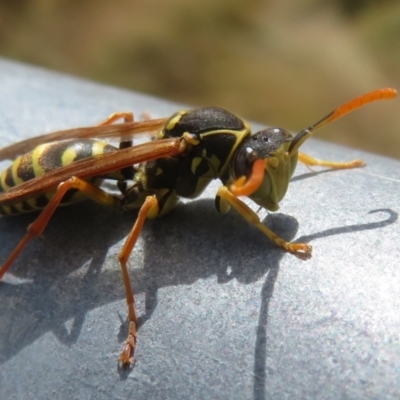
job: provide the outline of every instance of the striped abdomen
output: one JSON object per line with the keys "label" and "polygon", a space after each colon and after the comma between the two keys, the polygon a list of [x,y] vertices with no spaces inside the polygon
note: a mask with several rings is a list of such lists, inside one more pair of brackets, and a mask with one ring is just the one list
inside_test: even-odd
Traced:
{"label": "striped abdomen", "polygon": [[[116,150],[116,148],[106,142],[102,141],[87,139],[72,139],[40,145],[30,152],[15,159],[11,166],[2,172],[0,179],[0,192],[8,190],[9,188],[43,175],[48,172],[82,159]],[[46,206],[54,193],[53,191],[31,199],[11,205],[0,205],[0,215],[13,215],[42,209]],[[67,192],[62,201],[62,205],[80,201],[83,197],[79,192],[72,190]],[[91,183],[100,184],[101,179],[95,180]]]}

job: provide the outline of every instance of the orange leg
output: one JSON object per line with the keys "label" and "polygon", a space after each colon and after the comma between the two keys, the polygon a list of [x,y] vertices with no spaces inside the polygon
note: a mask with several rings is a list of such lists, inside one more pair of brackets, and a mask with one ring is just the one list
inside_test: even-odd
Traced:
{"label": "orange leg", "polygon": [[134,306],[134,297],[130,280],[127,267],[127,262],[139,236],[146,218],[155,218],[159,212],[158,200],[152,196],[147,196],[139,211],[138,216],[132,229],[119,255],[119,259],[126,293],[126,299],[128,308],[129,328],[126,343],[119,357],[119,362],[125,367],[132,365],[135,361],[133,357],[137,338],[137,318]]}
{"label": "orange leg", "polygon": [[149,112],[145,111],[146,112],[141,113],[141,121],[148,121],[152,119],[151,114]]}
{"label": "orange leg", "polygon": [[306,259],[311,257],[312,249],[311,245],[304,243],[290,243],[280,237],[262,223],[256,213],[251,210],[247,205],[230,192],[226,186],[222,186],[218,191],[216,196],[220,198],[220,203],[219,210],[223,213],[228,211],[230,205],[244,218],[250,223],[255,226],[274,243],[280,247],[302,259]]}
{"label": "orange leg", "polygon": [[358,159],[348,162],[335,162],[323,160],[318,160],[304,153],[300,152],[298,154],[298,160],[308,166],[318,166],[327,167],[335,169],[347,169],[361,167],[365,166],[365,164],[362,160]]}
{"label": "orange leg", "polygon": [[111,114],[108,118],[101,122],[96,125],[98,126],[109,125],[123,118],[125,123],[134,121],[134,117],[132,112],[118,112]]}
{"label": "orange leg", "polygon": [[112,206],[119,206],[121,201],[117,198],[105,192],[101,189],[77,177],[72,177],[59,185],[55,194],[34,222],[28,226],[26,234],[0,268],[0,281],[4,275],[28,242],[35,237],[40,236],[43,232],[55,210],[59,205],[66,192],[71,189],[76,189],[84,193],[89,197],[102,204]]}

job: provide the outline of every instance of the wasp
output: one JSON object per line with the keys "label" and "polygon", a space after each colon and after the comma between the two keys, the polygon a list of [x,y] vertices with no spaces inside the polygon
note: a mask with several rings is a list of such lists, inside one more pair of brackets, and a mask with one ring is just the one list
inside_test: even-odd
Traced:
{"label": "wasp", "polygon": [[[287,190],[298,161],[307,165],[334,168],[353,168],[365,166],[363,161],[337,162],[319,160],[298,151],[302,144],[319,128],[368,103],[378,100],[395,98],[396,90],[388,88],[373,91],[344,104],[317,122],[294,136],[282,128],[268,128],[252,134],[250,125],[240,118],[222,108],[210,107],[178,112],[169,118],[135,121],[132,113],[115,113],[97,126],[55,132],[26,140],[0,149],[0,159],[15,159],[0,177],[0,215],[13,215],[39,210],[38,218],[27,227],[27,233],[0,267],[0,281],[29,241],[42,234],[57,207],[73,203],[87,197],[106,206],[138,210],[138,216],[120,252],[119,257],[126,296],[129,325],[127,338],[118,361],[123,367],[132,365],[137,339],[137,318],[134,305],[134,297],[127,266],[128,260],[140,233],[145,220],[161,216],[172,210],[181,198],[197,198],[212,180],[218,179],[223,183],[216,194],[215,205],[218,212],[227,213],[232,207],[247,221],[253,225],[279,247],[303,259],[311,258],[312,248],[308,243],[291,243],[280,237],[261,222],[257,214],[238,197],[246,196],[266,210],[276,211]],[[102,180],[114,180],[120,195],[110,193],[101,187]],[[155,139],[135,146],[132,141],[140,134],[145,134]],[[119,148],[110,144],[108,139],[119,139]]]}

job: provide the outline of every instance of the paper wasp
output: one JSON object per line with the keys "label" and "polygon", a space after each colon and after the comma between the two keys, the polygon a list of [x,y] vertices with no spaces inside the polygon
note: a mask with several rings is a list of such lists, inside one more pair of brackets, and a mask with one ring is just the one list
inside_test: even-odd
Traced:
{"label": "paper wasp", "polygon": [[[341,106],[316,123],[294,136],[282,128],[268,128],[253,134],[248,124],[238,117],[221,108],[211,107],[179,112],[168,118],[134,122],[132,113],[120,113],[114,114],[97,126],[56,132],[20,142],[0,150],[0,159],[14,159],[13,164],[0,175],[0,214],[11,215],[38,210],[42,210],[36,220],[28,227],[27,232],[0,268],[0,281],[30,239],[42,234],[56,208],[88,197],[104,205],[126,209],[138,209],[138,217],[119,255],[128,308],[129,330],[127,339],[118,361],[124,366],[132,365],[137,333],[137,319],[134,307],[134,298],[127,267],[127,263],[146,218],[153,218],[168,213],[177,203],[180,197],[195,199],[212,180],[220,178],[222,185],[216,195],[215,204],[219,213],[227,213],[232,206],[246,220],[252,224],[277,245],[289,252],[302,258],[310,258],[312,249],[308,243],[289,243],[262,224],[259,218],[238,196],[246,196],[265,209],[276,212],[287,190],[298,160],[309,166],[321,166],[333,168],[352,168],[365,166],[361,160],[346,162],[321,161],[299,152],[301,145],[319,128],[372,101],[395,98],[395,89],[380,89],[357,98]],[[116,180],[120,196],[110,194],[99,186],[104,179]],[[156,140],[133,146],[132,139],[143,133],[157,133]],[[120,148],[113,147],[105,139],[120,139]],[[124,123],[113,124],[123,117]]]}

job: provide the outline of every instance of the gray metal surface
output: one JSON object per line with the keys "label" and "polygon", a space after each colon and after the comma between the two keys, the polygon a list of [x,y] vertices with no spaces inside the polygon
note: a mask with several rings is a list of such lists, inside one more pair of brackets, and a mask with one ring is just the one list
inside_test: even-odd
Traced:
{"label": "gray metal surface", "polygon": [[[147,223],[130,260],[130,267],[141,323],[136,354],[137,364],[131,371],[119,371],[116,361],[126,334],[126,308],[117,254],[135,219],[135,214],[111,210],[88,201],[76,206],[58,210],[41,239],[33,240],[13,265],[11,273],[25,281],[15,285],[0,283],[0,399],[186,399],[190,398],[225,399],[394,399],[400,397],[400,277],[399,258],[400,162],[311,139],[303,148],[310,154],[320,158],[340,160],[363,158],[369,165],[363,170],[312,172],[300,165],[279,211],[269,215],[261,213],[265,223],[286,238],[310,242],[314,248],[313,259],[304,262],[281,251],[234,213],[222,216],[217,213],[213,204],[217,183],[208,188],[201,198],[180,206],[167,217]],[[0,146],[52,130],[92,124],[119,110],[150,111],[154,117],[167,116],[181,107],[164,101],[2,60],[0,66]],[[4,260],[34,217],[0,218],[0,260]]]}

